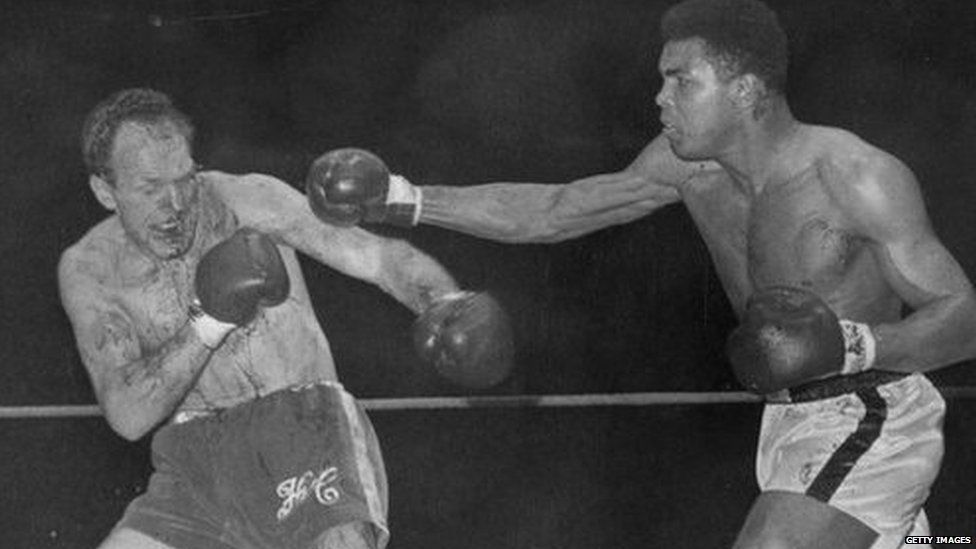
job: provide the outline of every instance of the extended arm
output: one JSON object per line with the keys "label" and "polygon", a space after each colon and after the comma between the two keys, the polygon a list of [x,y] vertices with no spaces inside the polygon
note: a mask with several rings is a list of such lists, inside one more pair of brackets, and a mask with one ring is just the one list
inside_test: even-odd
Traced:
{"label": "extended arm", "polygon": [[677,160],[666,139],[659,137],[648,145],[631,165],[622,171],[592,176],[563,184],[519,183],[493,183],[470,186],[416,186],[400,176],[391,176],[383,161],[371,153],[358,149],[340,149],[324,154],[313,165],[306,185],[317,215],[330,223],[349,226],[358,223],[390,223],[408,227],[422,222],[493,240],[513,243],[552,242],[570,239],[614,225],[626,223],[681,199],[677,187],[693,173],[695,165]]}
{"label": "extended arm", "polygon": [[382,237],[355,227],[339,227],[323,223],[312,212],[304,195],[281,181],[267,176],[250,175],[239,178],[229,178],[215,182],[215,189],[240,219],[241,223],[264,233],[347,275],[375,284],[416,313],[423,312],[437,297],[457,291],[457,284],[442,266],[426,254],[404,241]]}
{"label": "extended arm", "polygon": [[62,301],[73,327],[82,360],[88,370],[95,394],[112,428],[122,436],[130,440],[138,439],[170,415],[192,386],[212,353],[201,341],[189,323],[184,324],[171,338],[154,349],[141,344],[134,322],[127,313],[110,299],[96,281],[85,274],[84,261],[67,252],[59,265],[59,278]]}
{"label": "extended arm", "polygon": [[592,176],[566,184],[496,183],[465,187],[423,187],[422,222],[497,241],[517,243],[540,243],[567,240],[614,225],[626,223],[644,216],[665,205],[679,200],[676,189],[649,181],[647,177],[631,169],[616,173]]}
{"label": "extended arm", "polygon": [[848,200],[854,218],[860,220],[864,232],[869,238],[887,281],[914,311],[899,322],[872,326],[877,341],[876,368],[900,371],[930,371],[976,356],[976,297],[971,284],[960,266],[937,238],[930,225],[915,178],[908,169],[896,161],[890,161],[884,167],[854,186]]}
{"label": "extended arm", "polygon": [[465,187],[424,187],[420,221],[498,241],[523,243],[560,241],[575,238],[611,226],[629,222],[649,214],[664,206],[680,201],[678,186],[694,173],[696,165],[678,160],[674,155],[666,138],[658,136],[622,171],[588,177],[564,184],[512,183],[495,183]]}

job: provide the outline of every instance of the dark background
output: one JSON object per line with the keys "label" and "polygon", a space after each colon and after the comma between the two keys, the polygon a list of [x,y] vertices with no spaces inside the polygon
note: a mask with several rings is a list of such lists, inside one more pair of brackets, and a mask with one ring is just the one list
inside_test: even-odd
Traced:
{"label": "dark background", "polygon": [[[264,0],[15,1],[0,4],[0,406],[94,402],[58,297],[55,271],[59,253],[105,215],[88,189],[78,147],[81,122],[93,104],[122,87],[149,86],[168,92],[198,123],[197,160],[209,167],[237,173],[273,173],[299,187],[309,162],[327,149],[344,146],[368,147],[417,184],[466,185],[497,180],[560,182],[624,167],[659,129],[653,97],[657,90],[658,19],[670,2],[625,0],[526,1]],[[717,547],[731,539],[755,491],[751,468],[759,408],[737,405],[617,411],[523,411],[375,414],[392,472],[394,547],[409,548],[461,540],[468,546],[503,547],[627,547],[667,542],[680,547]],[[439,259],[466,287],[494,290],[517,324],[518,367],[512,379],[491,393],[539,393],[738,390],[721,352],[732,317],[696,230],[682,207],[671,207],[640,221],[553,246],[495,244],[433,228],[375,230],[410,241]],[[976,190],[976,5],[966,0],[820,0],[773,1],[792,40],[789,98],[797,116],[807,122],[844,127],[901,158],[918,175],[935,229],[971,277],[976,276]],[[59,547],[91,546],[104,534],[147,474],[144,444],[126,445],[96,419],[3,421],[0,425],[4,482],[13,482],[0,501],[0,537],[11,535],[11,548],[49,540]],[[412,357],[409,342],[410,314],[382,292],[307,261],[305,275],[347,388],[360,397],[460,394]],[[933,496],[935,534],[976,535],[973,400],[951,400],[947,428],[949,455]],[[965,363],[931,375],[940,386],[976,385],[976,369]],[[88,513],[113,487],[97,519],[72,521],[59,508]],[[675,537],[711,524],[716,530],[709,543]],[[647,528],[673,533],[656,539]],[[504,492],[525,486],[525,497]],[[701,503],[730,498],[713,508]]]}

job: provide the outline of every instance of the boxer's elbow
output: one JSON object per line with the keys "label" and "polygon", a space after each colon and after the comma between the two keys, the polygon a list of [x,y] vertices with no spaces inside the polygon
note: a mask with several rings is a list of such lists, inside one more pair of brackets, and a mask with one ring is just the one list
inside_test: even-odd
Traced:
{"label": "boxer's elbow", "polygon": [[109,422],[115,432],[123,438],[131,442],[135,442],[143,438],[150,430],[150,429],[134,425],[130,422],[126,423],[114,423]]}
{"label": "boxer's elbow", "polygon": [[142,438],[147,434],[160,422],[161,418],[149,415],[144,407],[139,402],[129,402],[119,397],[111,398],[101,399],[101,406],[105,417],[111,429],[124,439],[134,442]]}
{"label": "boxer's elbow", "polygon": [[137,441],[145,436],[152,428],[155,424],[150,424],[136,417],[120,413],[111,413],[106,410],[106,418],[112,430],[125,439],[132,442]]}

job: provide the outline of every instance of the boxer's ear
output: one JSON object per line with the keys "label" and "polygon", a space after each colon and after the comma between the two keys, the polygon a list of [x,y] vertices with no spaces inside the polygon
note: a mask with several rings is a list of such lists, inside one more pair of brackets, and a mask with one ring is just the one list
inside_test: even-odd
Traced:
{"label": "boxer's ear", "polygon": [[101,176],[92,174],[89,178],[89,184],[96,198],[102,206],[109,210],[114,211],[117,207],[117,203],[115,198],[113,186]]}
{"label": "boxer's ear", "polygon": [[765,98],[767,89],[764,82],[754,74],[750,73],[745,73],[734,78],[732,82],[732,97],[737,106],[745,110],[746,109],[754,108]]}

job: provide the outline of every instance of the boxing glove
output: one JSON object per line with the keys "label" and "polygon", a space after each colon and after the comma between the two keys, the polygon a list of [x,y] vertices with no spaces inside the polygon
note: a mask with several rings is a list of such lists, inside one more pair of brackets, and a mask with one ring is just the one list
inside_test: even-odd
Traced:
{"label": "boxing glove", "polygon": [[312,163],[305,181],[306,195],[312,210],[322,221],[339,226],[351,226],[362,222],[371,223],[385,223],[408,227],[418,224],[422,199],[420,188],[411,184],[403,177],[390,174],[388,168],[380,158],[368,151],[352,148],[344,148],[325,153]]}
{"label": "boxing glove", "polygon": [[514,348],[513,337],[508,316],[495,299],[486,293],[459,292],[440,297],[416,320],[414,328],[414,343],[420,357],[433,365],[437,372],[454,383],[467,388],[482,389],[491,387],[505,380],[514,366]]}
{"label": "boxing glove", "polygon": [[232,236],[211,248],[200,260],[195,275],[195,289],[200,310],[191,310],[191,320],[201,339],[208,347],[216,347],[234,327],[246,325],[257,315],[259,307],[271,307],[281,303],[289,296],[290,282],[282,259],[274,243],[266,236],[251,229],[244,228],[235,232]]}
{"label": "boxing glove", "polygon": [[841,374],[852,374],[871,368],[875,354],[875,339],[868,325],[839,319],[826,303],[813,293],[795,287],[777,286],[759,291],[748,300],[742,324],[733,331],[727,342],[727,352],[736,377],[746,389],[761,394],[767,394],[815,380]]}

